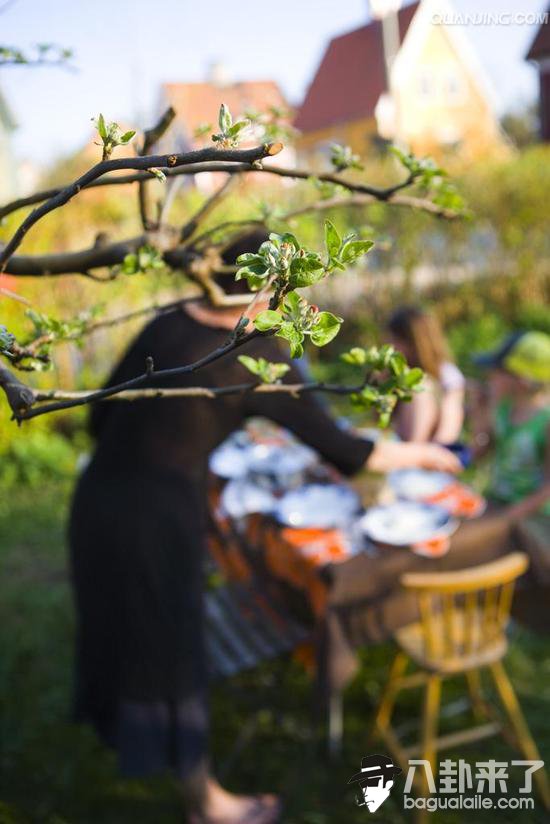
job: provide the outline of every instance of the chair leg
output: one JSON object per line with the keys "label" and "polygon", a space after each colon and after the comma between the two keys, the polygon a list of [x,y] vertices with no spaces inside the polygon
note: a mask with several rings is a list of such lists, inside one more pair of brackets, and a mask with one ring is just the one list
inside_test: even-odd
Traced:
{"label": "chair leg", "polygon": [[[436,772],[435,766],[436,752],[436,744],[439,716],[441,693],[441,686],[442,680],[440,676],[431,674],[428,678],[425,691],[425,696],[422,723],[422,758],[430,763],[435,778]],[[421,789],[422,795],[426,796],[428,789],[427,777],[423,777],[422,782]]]}
{"label": "chair leg", "polygon": [[[422,723],[422,758],[429,762],[435,778],[436,743],[440,704],[442,679],[436,675],[429,675],[426,685]],[[431,819],[431,815],[426,808],[417,811],[414,818],[415,824],[426,824]],[[429,788],[427,777],[424,772],[419,788],[419,797],[427,797]]]}
{"label": "chair leg", "polygon": [[471,704],[474,715],[477,720],[481,720],[486,718],[486,713],[482,690],[481,677],[481,671],[476,669],[477,670],[471,670],[466,672],[466,677]]}
{"label": "chair leg", "polygon": [[[512,684],[500,660],[490,665],[491,673],[501,701],[509,719],[521,751],[527,760],[540,760],[540,754],[528,726],[520,706]],[[550,786],[545,768],[543,767],[532,774],[546,808],[550,810]]]}
{"label": "chair leg", "polygon": [[396,682],[405,672],[408,664],[408,658],[404,652],[398,651],[396,654],[391,666],[389,676],[382,694],[383,696],[378,707],[368,739],[369,743],[373,741],[377,735],[383,735],[389,726],[399,688]]}

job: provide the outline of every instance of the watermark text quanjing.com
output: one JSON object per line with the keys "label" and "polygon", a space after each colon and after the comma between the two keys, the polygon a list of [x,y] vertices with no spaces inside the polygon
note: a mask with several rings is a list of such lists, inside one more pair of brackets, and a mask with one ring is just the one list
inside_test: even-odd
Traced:
{"label": "watermark text quanjing.com", "polygon": [[450,26],[506,26],[517,25],[540,26],[549,22],[550,12],[524,12],[520,11],[500,12],[488,12],[484,11],[472,12],[434,12],[431,17],[432,24]]}

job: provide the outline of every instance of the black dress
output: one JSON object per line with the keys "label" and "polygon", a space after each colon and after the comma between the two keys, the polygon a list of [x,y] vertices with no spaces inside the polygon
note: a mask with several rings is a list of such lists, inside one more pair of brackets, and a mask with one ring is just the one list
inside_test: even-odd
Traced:
{"label": "black dress", "polygon": [[[90,427],[97,442],[95,453],[77,485],[70,518],[71,563],[77,615],[76,717],[92,724],[104,741],[118,750],[121,772],[128,775],[144,775],[171,767],[184,779],[203,769],[206,762],[208,715],[205,703],[206,672],[202,614],[202,565],[205,537],[207,459],[210,452],[249,417],[260,414],[288,428],[347,475],[363,467],[373,445],[340,430],[312,395],[300,397],[251,393],[221,399],[191,398],[102,402],[93,408]],[[201,325],[180,309],[156,318],[139,334],[108,382],[117,383],[143,372],[146,356],[152,356],[157,370],[191,363],[225,342],[229,332]],[[196,373],[153,384],[162,386],[227,385],[248,380],[244,369],[231,354]],[[274,339],[259,338],[244,346],[239,352],[281,362],[288,358]],[[302,380],[293,362],[289,380]]]}

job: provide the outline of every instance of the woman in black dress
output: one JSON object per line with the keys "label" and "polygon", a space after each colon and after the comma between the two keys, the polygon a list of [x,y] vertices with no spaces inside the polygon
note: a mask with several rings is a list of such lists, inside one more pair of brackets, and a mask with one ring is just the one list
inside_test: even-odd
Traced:
{"label": "woman in black dress", "polygon": [[[102,739],[117,750],[121,773],[137,777],[171,769],[182,782],[186,805],[198,822],[264,824],[277,819],[277,802],[272,796],[238,797],[225,792],[210,775],[208,767],[205,645],[203,641],[202,596],[202,564],[205,540],[207,458],[211,451],[250,416],[262,415],[286,427],[347,475],[365,466],[382,471],[399,466],[419,465],[456,470],[454,455],[433,445],[383,443],[376,445],[341,431],[314,397],[249,393],[215,400],[204,398],[156,399],[102,402],[93,408],[90,424],[97,448],[76,489],[70,520],[71,564],[77,611],[76,718],[92,724]],[[218,310],[194,303],[155,318],[134,341],[107,383],[118,383],[143,372],[146,357],[152,356],[156,371],[193,362],[224,343],[239,317],[239,310]],[[243,367],[230,355],[193,374],[151,384],[164,387],[217,386],[244,382]],[[288,359],[273,338],[259,338],[242,347],[240,353],[280,362]],[[289,381],[304,379],[290,360]]]}

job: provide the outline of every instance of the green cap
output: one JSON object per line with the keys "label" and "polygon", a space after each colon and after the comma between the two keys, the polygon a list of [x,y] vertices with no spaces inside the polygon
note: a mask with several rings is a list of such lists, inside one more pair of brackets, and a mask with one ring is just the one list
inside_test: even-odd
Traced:
{"label": "green cap", "polygon": [[525,333],[520,337],[507,355],[503,360],[503,364],[506,370],[516,375],[536,382],[545,383],[550,382],[550,335],[537,331],[533,331]]}

